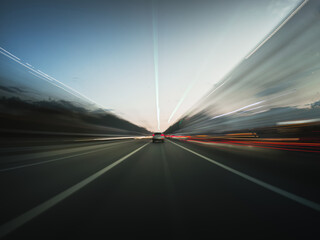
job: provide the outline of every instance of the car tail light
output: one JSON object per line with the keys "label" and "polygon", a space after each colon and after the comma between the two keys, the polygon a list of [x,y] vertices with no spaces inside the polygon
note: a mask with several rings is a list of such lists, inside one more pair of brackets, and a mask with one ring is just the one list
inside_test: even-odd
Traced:
{"label": "car tail light", "polygon": [[155,134],[151,135],[154,136],[155,136]]}
{"label": "car tail light", "polygon": [[164,136],[164,134],[161,134],[161,136]]}

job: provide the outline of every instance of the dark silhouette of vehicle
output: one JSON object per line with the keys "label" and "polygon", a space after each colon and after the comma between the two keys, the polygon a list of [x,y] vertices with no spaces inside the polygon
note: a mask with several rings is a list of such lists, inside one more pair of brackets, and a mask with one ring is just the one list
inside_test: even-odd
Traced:
{"label": "dark silhouette of vehicle", "polygon": [[164,140],[164,134],[160,132],[156,132],[153,134],[152,141],[153,143],[158,142],[162,142],[163,144]]}

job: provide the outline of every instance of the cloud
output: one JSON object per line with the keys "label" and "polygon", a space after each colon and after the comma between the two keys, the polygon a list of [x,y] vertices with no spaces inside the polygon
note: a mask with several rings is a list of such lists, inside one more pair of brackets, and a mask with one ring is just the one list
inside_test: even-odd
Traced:
{"label": "cloud", "polygon": [[11,93],[19,93],[17,94],[24,93],[28,93],[28,91],[17,87],[9,87],[1,86],[0,84],[0,90]]}
{"label": "cloud", "polygon": [[320,100],[318,101],[317,101],[311,104],[311,108],[313,109],[317,109],[315,108],[320,109]]}

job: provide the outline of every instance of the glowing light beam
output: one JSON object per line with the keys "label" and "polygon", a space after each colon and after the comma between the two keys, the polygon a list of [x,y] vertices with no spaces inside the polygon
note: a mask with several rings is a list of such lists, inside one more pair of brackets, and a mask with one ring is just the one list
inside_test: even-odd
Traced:
{"label": "glowing light beam", "polygon": [[157,23],[158,17],[156,5],[158,1],[154,0],[152,2],[152,13],[153,33],[153,37],[154,57],[154,68],[155,80],[156,100],[157,119],[158,127],[159,132],[160,130],[160,114],[159,97],[159,93],[158,68],[158,21]]}
{"label": "glowing light beam", "polygon": [[8,51],[0,47],[1,50],[13,57],[18,60],[22,60],[21,59],[17,57]]}
{"label": "glowing light beam", "polygon": [[171,114],[168,120],[168,122],[169,124],[171,120],[174,115],[179,108],[182,103],[192,88],[193,86],[193,84],[190,84],[187,89],[184,93],[183,95],[176,106],[174,110]]}
{"label": "glowing light beam", "polygon": [[266,101],[260,101],[255,103],[254,103],[240,108],[230,112],[216,116],[211,118],[212,119],[214,119],[225,116],[235,113],[244,109],[246,109],[252,106],[258,105],[259,104],[264,102]]}
{"label": "glowing light beam", "polygon": [[[0,47],[0,53],[16,62],[21,65],[30,70],[32,70],[28,72],[31,73],[41,79],[46,81],[59,88],[69,93],[78,98],[82,98],[93,103],[98,106],[104,110],[106,107],[96,102],[67,85],[63,83],[43,72],[39,70],[35,70],[29,63],[25,63],[21,62],[20,58],[17,57]],[[63,86],[61,86],[57,85],[59,84]]]}
{"label": "glowing light beam", "polygon": [[287,17],[270,35],[263,41],[250,53],[244,58],[247,59],[249,58],[259,49],[275,34],[293,17],[309,0],[305,0]]}

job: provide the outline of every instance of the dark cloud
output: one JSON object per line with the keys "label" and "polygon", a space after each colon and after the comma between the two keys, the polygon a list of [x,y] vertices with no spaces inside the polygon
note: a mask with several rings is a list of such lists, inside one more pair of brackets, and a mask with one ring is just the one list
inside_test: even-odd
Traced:
{"label": "dark cloud", "polygon": [[[120,133],[131,134],[145,134],[149,132],[145,129],[117,116],[109,111],[100,110],[92,111],[86,109],[78,106],[71,102],[62,100],[24,101],[18,97],[2,97],[0,100],[0,112],[2,117],[0,120],[0,125],[7,129],[41,130],[44,131],[75,132],[83,132],[92,133],[96,132],[107,134],[111,133],[114,134]],[[16,89],[9,88],[9,91],[18,91]],[[7,87],[3,88],[7,91]]]}
{"label": "dark cloud", "polygon": [[9,87],[1,86],[0,84],[0,90],[10,93],[20,94],[21,93],[28,93],[28,91],[24,89],[16,87]]}
{"label": "dark cloud", "polygon": [[311,104],[311,108],[314,109],[320,109],[320,100],[318,101],[317,101]]}

